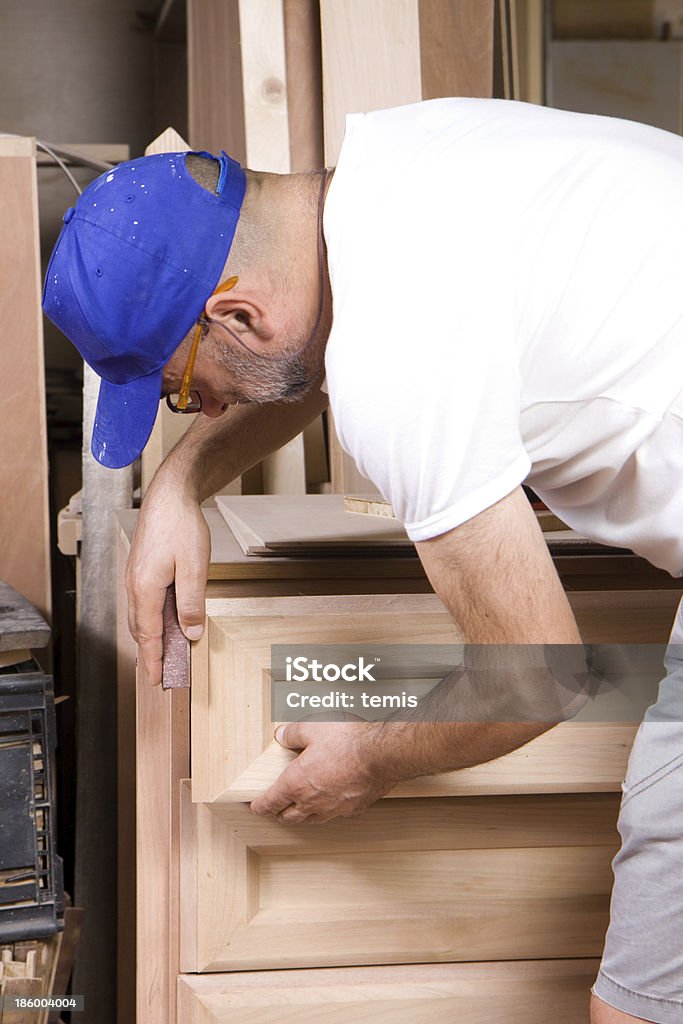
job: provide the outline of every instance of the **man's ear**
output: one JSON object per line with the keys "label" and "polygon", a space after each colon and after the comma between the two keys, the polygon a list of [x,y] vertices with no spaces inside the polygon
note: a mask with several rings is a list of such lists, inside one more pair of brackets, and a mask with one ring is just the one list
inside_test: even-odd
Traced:
{"label": "man's ear", "polygon": [[208,318],[220,322],[241,337],[250,347],[267,346],[274,333],[274,325],[267,311],[266,305],[253,290],[242,288],[238,285],[229,291],[211,295],[205,304],[205,311]]}

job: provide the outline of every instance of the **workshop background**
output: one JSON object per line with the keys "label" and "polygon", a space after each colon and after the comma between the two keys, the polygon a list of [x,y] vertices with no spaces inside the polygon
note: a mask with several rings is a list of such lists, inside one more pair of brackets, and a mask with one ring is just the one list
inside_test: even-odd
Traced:
{"label": "workshop background", "polygon": [[[191,761],[188,720],[201,721],[186,693],[136,693],[134,651],[126,631],[120,573],[141,495],[182,425],[163,413],[140,463],[126,471],[105,471],[91,460],[88,442],[98,384],[70,344],[40,313],[41,279],[67,207],[98,172],[132,156],[184,147],[227,151],[250,167],[281,172],[335,165],[346,113],[449,95],[500,97],[639,120],[680,134],[683,129],[683,0],[103,0],[3,0],[0,9],[0,298],[5,393],[0,401],[3,501],[0,507],[0,580],[24,597],[51,627],[51,635],[14,624],[1,651],[32,650],[37,665],[54,680],[57,728],[51,826],[69,899],[57,923],[61,946],[33,978],[26,966],[14,971],[37,992],[67,992],[85,995],[85,1011],[70,1018],[88,1024],[277,1020],[301,998],[314,1019],[354,1020],[432,1020],[423,1006],[440,984],[468,1020],[467,979],[482,979],[490,988],[490,1009],[515,996],[543,1007],[542,992],[570,992],[562,1020],[579,1022],[605,912],[604,863],[608,863],[625,733],[601,734],[604,749],[622,752],[601,774],[584,729],[585,776],[539,784],[526,767],[513,787],[502,775],[458,788],[405,791],[415,803],[414,831],[436,835],[441,851],[452,841],[429,800],[460,800],[472,848],[477,844],[476,800],[492,800],[505,823],[516,792],[535,845],[549,844],[542,822],[567,829],[566,849],[589,845],[585,822],[604,856],[572,926],[587,942],[550,939],[557,925],[549,904],[528,909],[519,890],[506,910],[542,937],[524,947],[491,939],[500,923],[470,946],[429,948],[434,909],[404,925],[413,938],[394,945],[357,907],[376,901],[370,881],[336,922],[337,944],[314,930],[288,957],[258,929],[240,954],[238,938],[206,939],[209,905],[222,897],[193,882],[195,903],[183,916],[188,861],[204,880],[215,872],[198,837],[221,844],[249,827],[231,816],[249,789],[240,772],[228,780],[210,766],[204,780]],[[265,618],[283,614],[290,634],[314,617],[317,593],[403,637],[420,615],[437,615],[416,559],[390,556],[380,544],[371,573],[358,562],[332,567],[333,553],[301,534],[289,570],[261,568],[256,582],[229,516],[252,515],[247,496],[280,496],[267,515],[303,522],[312,496],[374,493],[342,450],[326,414],[294,441],[226,489],[226,503],[208,507],[215,547],[207,612],[222,621],[225,599],[309,600],[309,606],[262,607]],[[616,636],[622,641],[659,640],[678,594],[672,581],[630,556],[563,548],[558,539],[557,562],[590,634]],[[382,850],[381,830],[394,857],[415,857],[383,800],[377,835],[360,837],[349,854],[341,830],[328,843],[353,875],[354,856]],[[0,833],[0,946],[8,941],[6,962],[34,963],[36,949],[14,950],[1,916],[12,904]],[[272,835],[243,841],[250,859],[283,854]],[[500,964],[488,974],[442,973],[455,964]],[[329,879],[324,850],[312,840],[304,855]],[[400,594],[405,617],[368,596]],[[517,841],[506,837],[490,863],[492,873]],[[253,884],[223,864],[225,887]],[[337,994],[326,1011],[315,1000],[319,985]],[[247,931],[252,912],[246,896],[240,919]],[[316,915],[310,907],[301,913],[302,934]],[[290,876],[270,866],[268,886]],[[602,593],[619,594],[608,615]],[[268,759],[259,736],[253,755]],[[644,610],[650,632],[637,634]],[[391,931],[395,893],[384,924]],[[285,906],[293,932],[298,914]],[[5,657],[7,680],[17,666]],[[285,972],[299,967],[296,986]],[[435,633],[451,635],[440,619]],[[583,839],[570,831],[581,820]],[[547,772],[541,749],[536,768]],[[517,890],[519,877],[502,873]],[[527,964],[518,977],[510,964]]]}

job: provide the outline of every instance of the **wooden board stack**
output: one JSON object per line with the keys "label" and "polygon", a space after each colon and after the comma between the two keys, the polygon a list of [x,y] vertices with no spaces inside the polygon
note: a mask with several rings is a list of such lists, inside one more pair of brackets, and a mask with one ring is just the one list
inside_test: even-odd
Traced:
{"label": "wooden board stack", "polygon": [[[30,942],[26,941],[0,947],[0,996],[4,998],[35,999],[52,994],[53,986],[61,942],[60,934],[49,940]],[[49,1009],[38,1010],[33,1007],[22,1009],[11,1009],[0,1006],[0,1024],[47,1024]]]}
{"label": "wooden board stack", "polygon": [[216,505],[247,555],[291,555],[374,552],[374,554],[407,552],[412,555],[414,548],[400,522],[380,517],[347,515],[342,495],[217,497]]}

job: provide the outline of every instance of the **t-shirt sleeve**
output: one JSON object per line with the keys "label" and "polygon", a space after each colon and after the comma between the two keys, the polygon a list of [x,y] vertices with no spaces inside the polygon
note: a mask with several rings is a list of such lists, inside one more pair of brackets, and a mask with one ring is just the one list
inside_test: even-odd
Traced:
{"label": "t-shirt sleeve", "polygon": [[520,435],[520,383],[515,348],[494,317],[483,315],[478,323],[461,320],[438,342],[431,341],[428,352],[415,336],[411,344],[364,344],[364,371],[343,383],[336,416],[342,446],[352,455],[362,473],[371,480],[391,503],[413,541],[427,540],[455,528],[505,497],[526,478],[531,464]]}

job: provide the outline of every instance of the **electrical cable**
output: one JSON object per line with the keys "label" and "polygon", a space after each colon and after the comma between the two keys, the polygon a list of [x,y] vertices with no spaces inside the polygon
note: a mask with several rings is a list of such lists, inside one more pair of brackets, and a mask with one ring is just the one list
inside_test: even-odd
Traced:
{"label": "electrical cable", "polygon": [[48,154],[60,168],[69,180],[79,196],[82,194],[82,190],[75,178],[68,168],[63,160],[45,143],[36,139],[36,146]]}
{"label": "electrical cable", "polygon": [[[45,142],[36,138],[36,147],[46,153],[57,165],[69,180],[72,186],[78,195],[82,194],[82,190],[67,165],[64,158],[85,167],[91,168],[100,172],[110,170],[116,165],[111,163],[94,159],[87,154],[80,152],[76,149],[72,149]],[[12,133],[0,132],[0,137],[11,137]]]}

